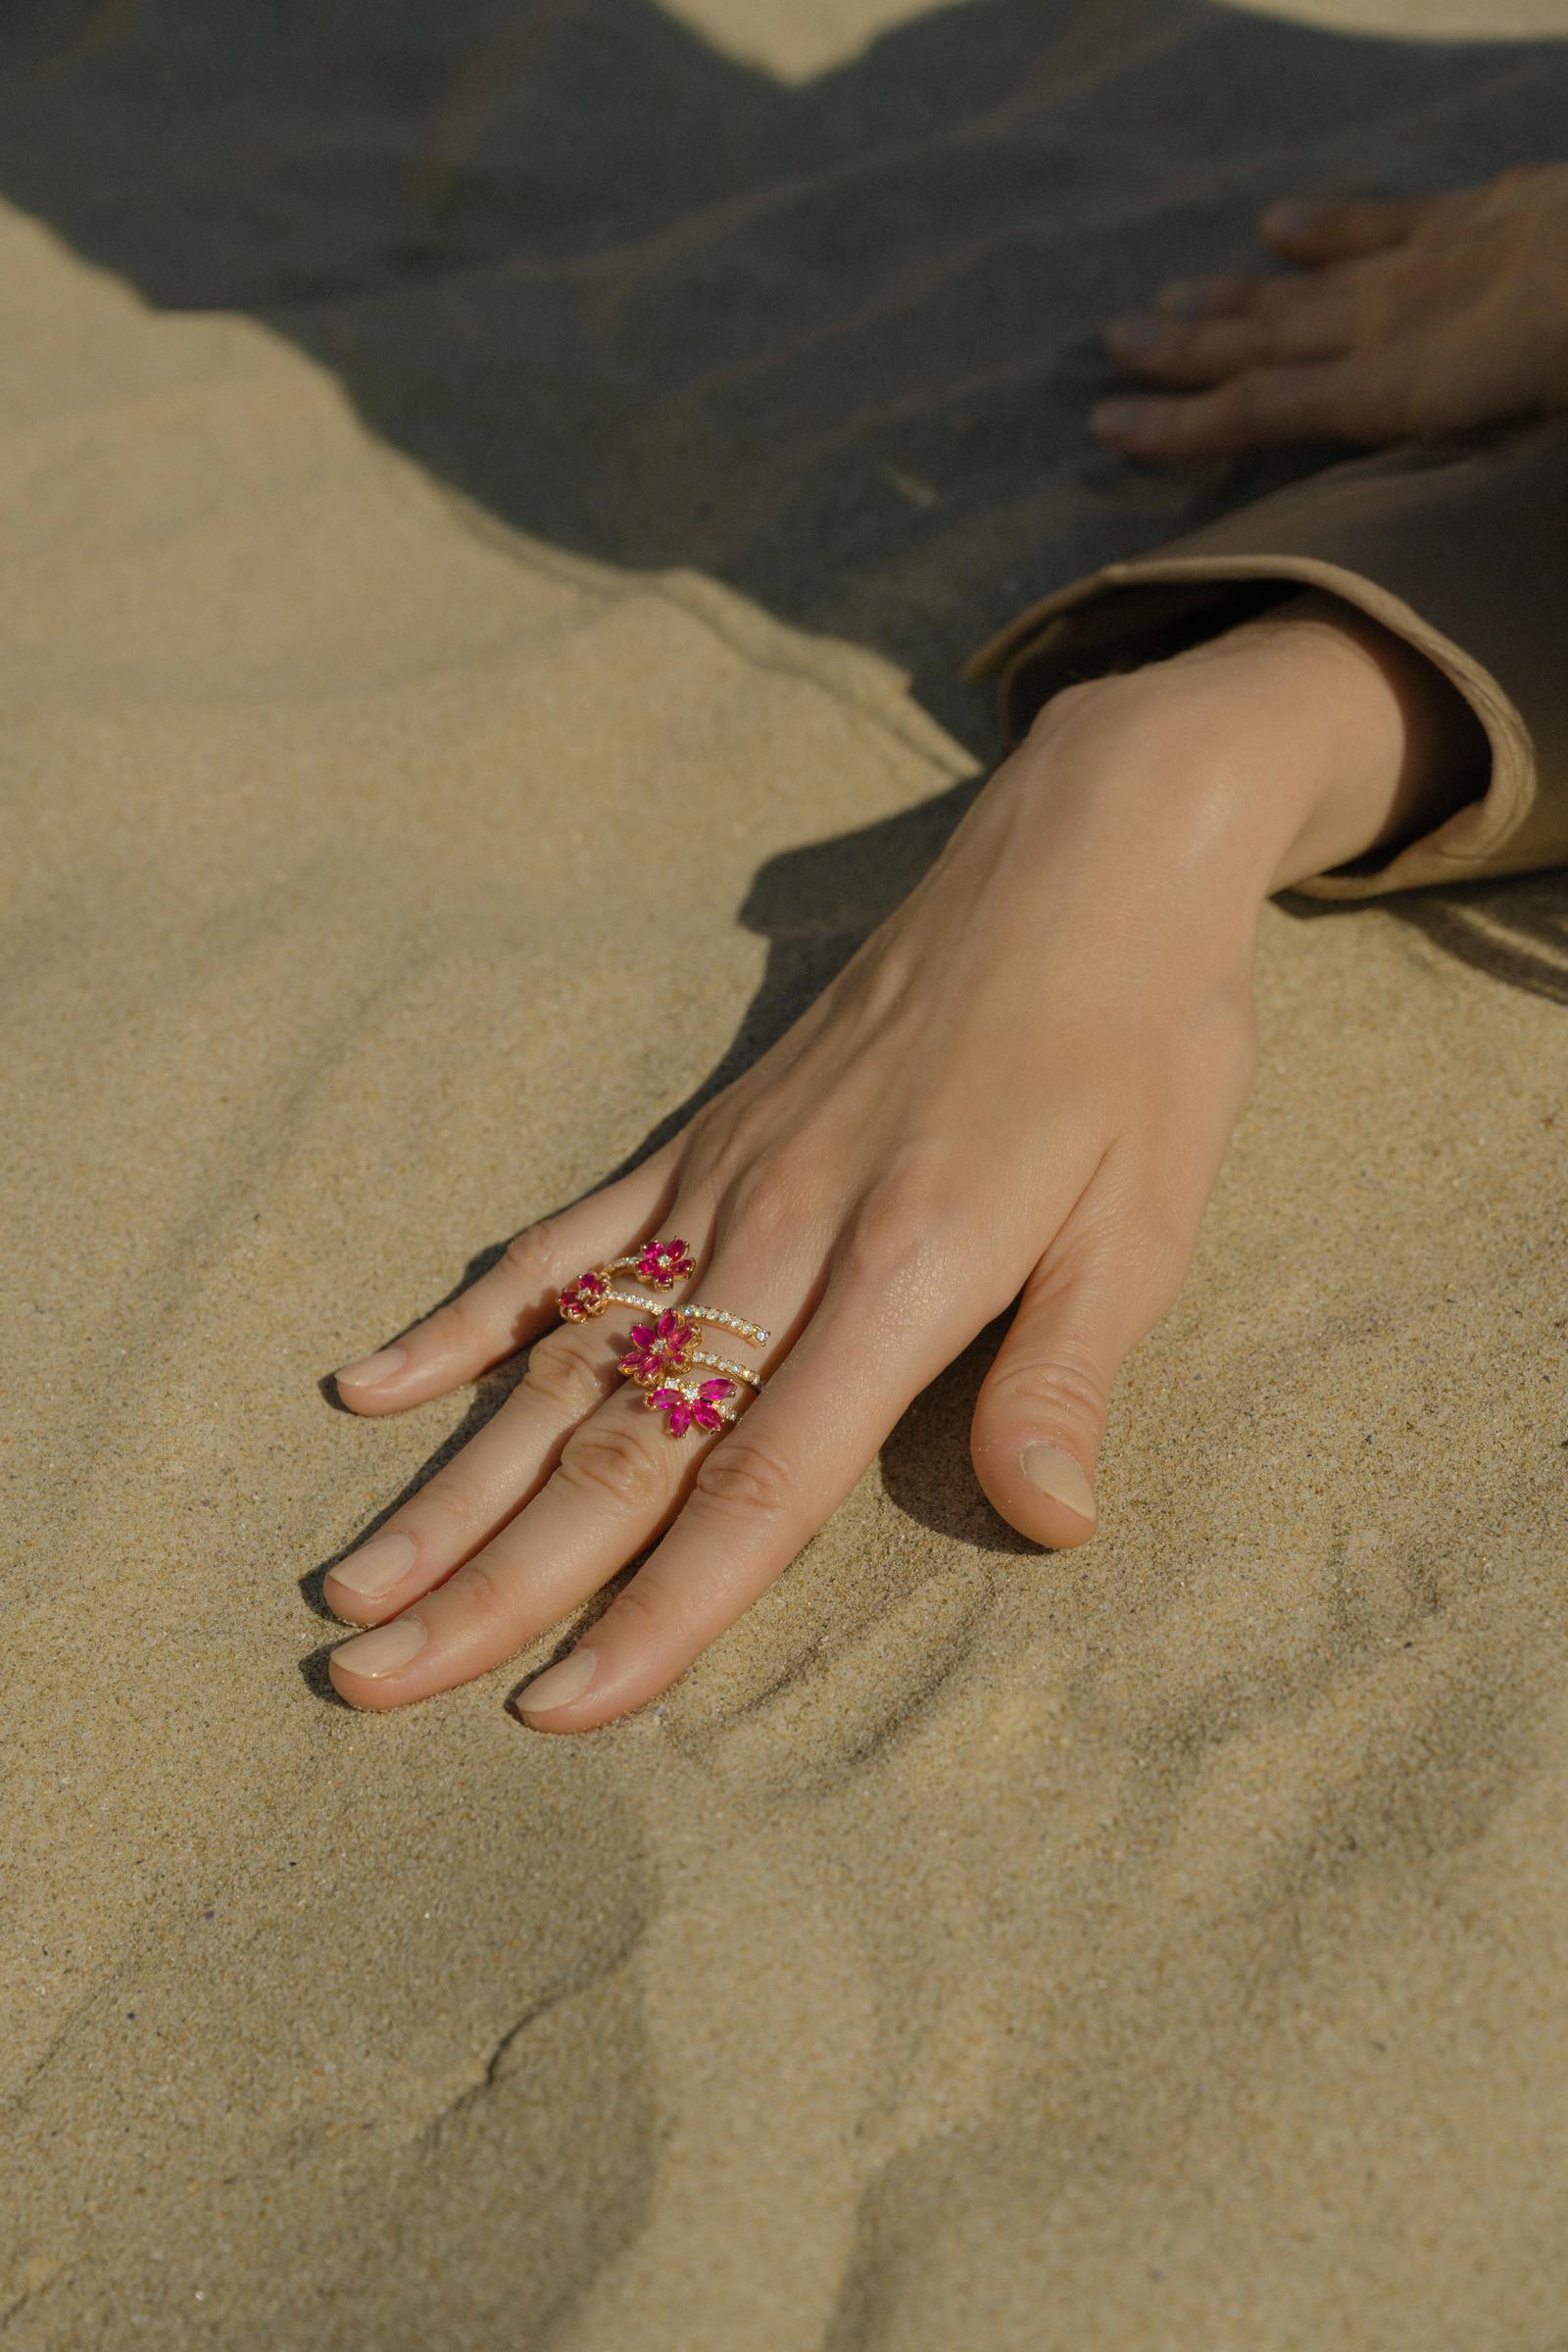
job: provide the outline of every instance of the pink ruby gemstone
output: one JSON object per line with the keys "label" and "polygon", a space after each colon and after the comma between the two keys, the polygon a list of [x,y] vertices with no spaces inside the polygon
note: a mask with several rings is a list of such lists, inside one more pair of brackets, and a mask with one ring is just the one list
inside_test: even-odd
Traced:
{"label": "pink ruby gemstone", "polygon": [[669,1409],[667,1423],[669,1434],[677,1437],[683,1435],[691,1424],[693,1417],[693,1408],[683,1399]]}
{"label": "pink ruby gemstone", "polygon": [[722,1377],[704,1381],[700,1386],[699,1395],[702,1399],[714,1399],[728,1396],[734,1393],[735,1383]]}

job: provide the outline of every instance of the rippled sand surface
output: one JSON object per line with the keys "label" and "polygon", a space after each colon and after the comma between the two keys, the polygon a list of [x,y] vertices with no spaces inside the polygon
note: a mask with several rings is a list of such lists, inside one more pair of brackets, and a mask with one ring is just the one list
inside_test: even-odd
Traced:
{"label": "rippled sand surface", "polygon": [[596,1185],[792,1014],[926,860],[995,740],[956,664],[1018,601],[1246,490],[1126,474],[1082,440],[1099,319],[1169,270],[1241,260],[1253,206],[1285,186],[1461,176],[1559,145],[1568,52],[1349,39],[1210,10],[976,1],[876,33],[890,11],[618,1],[510,11],[466,0],[435,12],[35,8],[0,34],[0,415],[8,1531],[0,2343],[19,2352],[197,2346],[294,2352],[1553,2352],[1568,2300],[1564,1520],[1568,920],[1562,877],[1343,910],[1272,906],[1262,932],[1263,1066],[1179,1308],[1128,1368],[1105,1458],[1102,1540],[1060,1558],[1021,1545],[979,1498],[964,1446],[984,1344],[928,1391],[800,1563],[656,1708],[584,1740],[531,1736],[505,1703],[558,1638],[482,1683],[402,1715],[359,1718],[326,1697],[318,1572],[492,1407],[506,1381],[380,1425],[333,1412],[319,1380],[433,1304],[519,1225]]}

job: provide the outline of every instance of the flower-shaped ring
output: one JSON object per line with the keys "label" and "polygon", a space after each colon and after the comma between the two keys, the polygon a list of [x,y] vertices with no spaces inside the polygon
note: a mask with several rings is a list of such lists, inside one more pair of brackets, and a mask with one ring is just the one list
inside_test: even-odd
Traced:
{"label": "flower-shaped ring", "polygon": [[[732,1312],[690,1302],[632,1325],[629,1348],[618,1358],[617,1369],[643,1390],[646,1404],[664,1413],[666,1434],[678,1438],[691,1427],[715,1432],[734,1420],[743,1387],[760,1393],[763,1380],[748,1367],[698,1346],[705,1323],[761,1348],[771,1337],[765,1328]],[[655,1290],[667,1290],[696,1273],[696,1261],[682,1239],[650,1241],[634,1252],[590,1269],[566,1283],[558,1297],[561,1317],[575,1323],[599,1317],[613,1303],[650,1313],[648,1298],[617,1286],[611,1277],[624,1268]],[[690,1377],[701,1368],[710,1373],[705,1380]]]}

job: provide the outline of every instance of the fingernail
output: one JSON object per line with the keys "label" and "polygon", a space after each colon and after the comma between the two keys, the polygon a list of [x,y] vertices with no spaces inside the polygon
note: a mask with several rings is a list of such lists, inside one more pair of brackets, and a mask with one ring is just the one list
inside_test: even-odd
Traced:
{"label": "fingernail", "polygon": [[420,1650],[426,1642],[426,1628],[416,1617],[405,1616],[349,1641],[332,1653],[338,1665],[365,1679],[379,1679],[407,1665]]}
{"label": "fingernail", "polygon": [[1113,319],[1108,331],[1112,341],[1117,348],[1137,353],[1149,352],[1160,339],[1164,331],[1160,320],[1146,314],[1135,314]]}
{"label": "fingernail", "polygon": [[1060,1447],[1041,1442],[1036,1442],[1024,1446],[1019,1457],[1021,1471],[1028,1483],[1039,1492],[1056,1500],[1078,1515],[1094,1521],[1098,1516],[1092,1489],[1086,1474],[1074,1458]]}
{"label": "fingernail", "polygon": [[1112,439],[1136,438],[1148,419],[1148,405],[1142,402],[1121,400],[1100,403],[1091,413],[1090,425],[1098,433]]}
{"label": "fingernail", "polygon": [[331,1579],[353,1592],[366,1596],[379,1596],[398,1583],[413,1564],[416,1552],[413,1539],[406,1532],[388,1530],[378,1534],[330,1571]]}
{"label": "fingernail", "polygon": [[589,1648],[579,1647],[566,1658],[524,1687],[516,1701],[519,1711],[528,1714],[551,1711],[580,1696],[592,1680],[597,1661],[595,1653]]}
{"label": "fingernail", "polygon": [[375,1385],[390,1376],[404,1364],[408,1352],[403,1347],[394,1346],[339,1369],[334,1378],[340,1386],[365,1387]]}

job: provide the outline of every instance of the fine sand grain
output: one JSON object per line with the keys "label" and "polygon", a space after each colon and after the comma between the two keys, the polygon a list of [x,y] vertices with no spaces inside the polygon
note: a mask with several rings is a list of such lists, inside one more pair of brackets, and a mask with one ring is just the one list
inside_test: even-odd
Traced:
{"label": "fine sand grain", "polygon": [[1556,2352],[1568,2310],[1568,1709],[1563,1607],[1568,906],[1562,877],[1348,909],[1272,906],[1261,930],[1262,1068],[1178,1309],[1128,1367],[1104,1458],[1100,1541],[1055,1557],[1018,1542],[978,1496],[965,1448],[984,1343],[924,1395],[800,1563],[655,1707],[586,1739],[530,1735],[505,1701],[563,1642],[416,1710],[362,1718],[328,1699],[318,1575],[495,1404],[505,1378],[389,1423],[334,1413],[318,1383],[431,1306],[517,1226],[600,1184],[794,1012],[927,859],[996,742],[957,662],[1018,602],[1250,486],[1135,475],[1085,443],[1099,320],[1168,271],[1241,260],[1256,204],[1303,184],[1421,185],[1562,148],[1568,49],[1355,38],[1206,9],[981,0],[874,34],[896,9],[743,4],[213,11],[57,4],[0,29],[0,678],[4,694],[8,1567],[0,2339],[8,2352]]}

